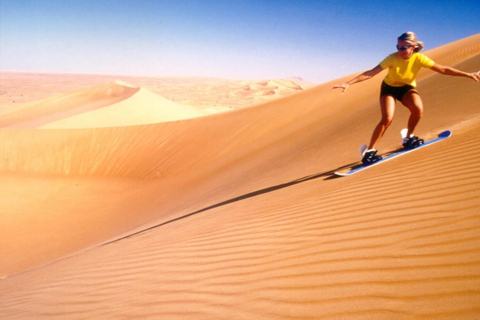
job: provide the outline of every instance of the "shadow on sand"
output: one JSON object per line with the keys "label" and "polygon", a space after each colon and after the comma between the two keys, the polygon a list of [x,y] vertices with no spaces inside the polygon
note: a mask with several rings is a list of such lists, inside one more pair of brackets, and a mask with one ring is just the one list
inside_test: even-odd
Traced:
{"label": "shadow on sand", "polygon": [[285,183],[269,187],[255,191],[218,203],[181,216],[147,228],[102,244],[102,246],[106,245],[141,234],[154,229],[179,221],[201,213],[213,209],[244,200],[286,188],[309,181],[321,178],[325,180],[334,180],[332,179],[342,178],[334,175],[334,172],[350,168],[359,163],[355,162],[347,165],[342,166],[333,170],[328,171],[307,176]]}

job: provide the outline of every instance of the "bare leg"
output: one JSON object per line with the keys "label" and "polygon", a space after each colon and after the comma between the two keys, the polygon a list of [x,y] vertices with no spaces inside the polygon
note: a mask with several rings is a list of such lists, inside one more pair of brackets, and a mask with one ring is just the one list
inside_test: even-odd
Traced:
{"label": "bare leg", "polygon": [[413,133],[423,114],[423,103],[421,98],[417,92],[412,90],[407,92],[403,97],[402,102],[411,112],[408,123],[408,130],[407,137]]}
{"label": "bare leg", "polygon": [[393,119],[395,111],[395,105],[396,101],[393,97],[389,95],[385,95],[380,98],[380,105],[382,116],[381,120],[377,125],[372,135],[371,140],[369,145],[369,149],[374,149],[377,143],[384,134],[387,129],[390,125]]}

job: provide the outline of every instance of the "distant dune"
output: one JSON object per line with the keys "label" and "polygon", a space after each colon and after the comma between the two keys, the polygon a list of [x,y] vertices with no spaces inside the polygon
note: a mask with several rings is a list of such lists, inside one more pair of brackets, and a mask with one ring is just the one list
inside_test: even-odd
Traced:
{"label": "distant dune", "polygon": [[[174,78],[152,78],[124,76],[66,74],[38,74],[14,72],[0,72],[0,86],[4,90],[0,90],[0,115],[4,113],[37,103],[43,99],[49,100],[53,97],[65,95],[66,92],[73,92],[83,89],[91,90],[93,86],[100,86],[117,81],[121,79],[129,85],[148,90],[174,102],[193,106],[197,109],[209,113],[250,106],[298,92],[305,89],[312,88],[314,84],[299,78],[264,80],[230,80],[211,78],[188,78],[182,77]],[[272,87],[275,94],[265,95],[265,87]],[[258,90],[251,89],[256,86]]]}
{"label": "distant dune", "polygon": [[0,118],[0,126],[15,128],[38,128],[55,129],[59,128],[68,129],[124,126],[181,120],[206,115],[199,110],[189,106],[180,105],[142,88],[134,87],[124,82],[116,81],[108,84],[81,90],[56,97],[28,107],[16,112],[9,113]]}
{"label": "distant dune", "polygon": [[[447,77],[423,70],[417,82],[426,110],[417,134],[428,140],[447,128],[453,131],[452,138],[347,178],[334,178],[333,172],[359,163],[358,146],[367,141],[379,118],[378,91],[384,74],[350,88],[344,96],[331,86],[344,78],[310,88],[292,79],[256,81],[200,81],[142,85],[142,79],[87,81],[85,75],[81,86],[47,96],[40,94],[54,91],[46,81],[32,91],[2,94],[0,117],[0,257],[0,313],[3,319],[430,319],[476,319],[480,313],[480,147],[480,84],[464,78]],[[480,70],[480,34],[425,52],[437,62],[473,72]],[[405,126],[409,112],[399,105],[394,122],[378,146],[381,154],[400,148],[399,130]],[[56,76],[55,85],[70,83],[72,75]],[[8,102],[13,96],[35,97],[35,101]]]}

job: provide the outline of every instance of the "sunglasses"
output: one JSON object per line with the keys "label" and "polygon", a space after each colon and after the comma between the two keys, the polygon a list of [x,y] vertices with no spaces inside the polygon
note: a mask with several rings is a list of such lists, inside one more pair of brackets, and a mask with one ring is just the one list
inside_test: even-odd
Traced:
{"label": "sunglasses", "polygon": [[412,47],[412,45],[406,46],[402,46],[396,45],[397,50],[401,50],[402,51],[406,50],[411,47]]}

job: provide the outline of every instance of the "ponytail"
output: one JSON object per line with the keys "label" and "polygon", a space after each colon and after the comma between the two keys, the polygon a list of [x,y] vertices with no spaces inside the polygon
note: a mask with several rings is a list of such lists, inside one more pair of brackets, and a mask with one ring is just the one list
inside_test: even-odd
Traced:
{"label": "ponytail", "polygon": [[424,43],[421,41],[417,41],[417,43],[415,47],[414,52],[420,52],[422,51],[424,47]]}

